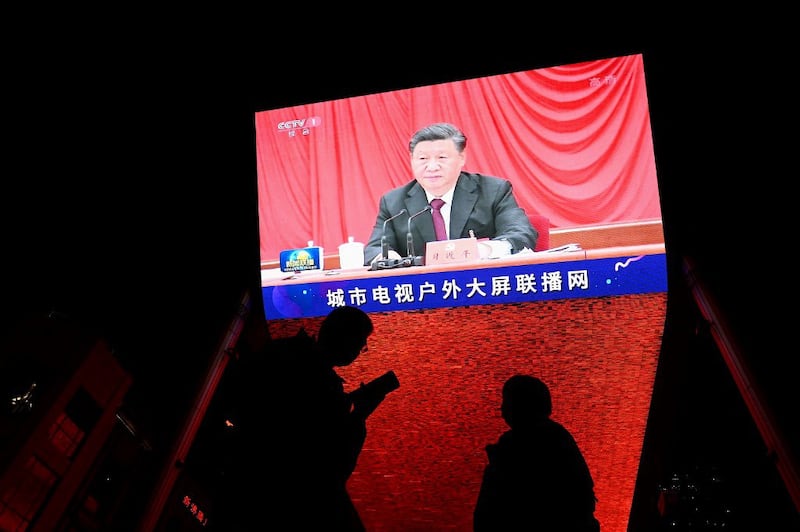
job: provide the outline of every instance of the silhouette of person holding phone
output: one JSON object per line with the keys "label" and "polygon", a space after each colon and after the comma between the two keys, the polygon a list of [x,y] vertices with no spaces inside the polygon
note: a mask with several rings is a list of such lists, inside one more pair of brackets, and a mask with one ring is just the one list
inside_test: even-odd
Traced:
{"label": "silhouette of person holding phone", "polygon": [[528,530],[562,532],[598,532],[601,526],[594,515],[596,502],[593,479],[587,464],[575,440],[565,427],[551,418],[552,402],[548,385],[534,376],[519,374],[511,377],[503,384],[501,414],[510,429],[501,435],[497,442],[486,446],[488,463],[485,467],[473,517],[473,528],[476,532]]}
{"label": "silhouette of person holding phone", "polygon": [[303,330],[294,336],[269,340],[256,362],[243,370],[245,382],[249,383],[247,415],[242,417],[244,445],[242,449],[250,458],[251,466],[240,471],[240,476],[251,477],[249,486],[264,484],[240,502],[241,515],[236,517],[242,530],[280,529],[297,530],[364,531],[364,527],[359,514],[348,493],[346,483],[355,469],[367,435],[366,420],[385,398],[399,383],[391,371],[369,383],[346,393],[344,380],[337,374],[336,368],[351,365],[367,348],[368,337],[373,333],[373,324],[369,315],[357,307],[341,306],[333,309],[322,321],[316,338]]}

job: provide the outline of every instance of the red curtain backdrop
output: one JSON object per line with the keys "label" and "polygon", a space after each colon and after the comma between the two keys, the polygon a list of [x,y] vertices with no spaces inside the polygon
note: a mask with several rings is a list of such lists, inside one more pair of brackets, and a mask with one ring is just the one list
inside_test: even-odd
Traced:
{"label": "red curtain backdrop", "polygon": [[642,57],[640,54],[505,74],[257,112],[255,120],[261,260],[276,260],[281,250],[305,246],[310,239],[332,254],[351,236],[365,243],[374,225],[379,196],[385,191],[410,181],[408,143],[414,131],[434,121],[454,122],[468,137],[466,170],[504,177],[512,181],[518,201],[527,212],[548,216],[554,228],[662,218]]}

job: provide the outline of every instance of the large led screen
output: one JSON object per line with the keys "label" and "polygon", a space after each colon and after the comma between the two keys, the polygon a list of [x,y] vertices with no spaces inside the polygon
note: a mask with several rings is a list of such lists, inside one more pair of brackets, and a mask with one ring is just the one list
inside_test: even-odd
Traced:
{"label": "large led screen", "polygon": [[[555,418],[575,436],[593,475],[598,502],[596,514],[605,532],[626,531],[666,316],[666,257],[643,58],[636,54],[258,111],[255,117],[260,253],[264,310],[272,337],[290,336],[303,328],[314,335],[323,316],[338,305],[356,305],[370,313],[376,326],[368,352],[340,373],[352,389],[392,368],[402,384],[368,420],[368,438],[348,487],[368,530],[471,530],[473,510],[486,460],[485,448],[507,428],[500,416],[500,391],[506,379],[517,372],[537,375],[551,387]],[[520,207],[539,220],[537,228],[546,246],[499,258],[449,264],[424,264],[386,270],[340,267],[338,247],[349,240],[366,243],[375,225],[381,194],[411,181],[409,139],[417,129],[435,122],[455,123],[468,137],[466,171],[508,178]],[[320,246],[324,269],[286,272],[281,266],[281,252],[308,246]]]}

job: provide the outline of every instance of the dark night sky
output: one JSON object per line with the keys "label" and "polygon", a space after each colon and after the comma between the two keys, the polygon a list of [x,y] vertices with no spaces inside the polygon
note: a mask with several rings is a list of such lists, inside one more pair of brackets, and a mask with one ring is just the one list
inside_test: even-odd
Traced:
{"label": "dark night sky", "polygon": [[[371,41],[311,38],[304,44],[272,38],[240,45],[213,41],[150,43],[146,50],[105,40],[62,41],[9,61],[6,69],[4,119],[6,146],[3,202],[4,311],[8,328],[24,313],[53,308],[79,316],[111,339],[142,374],[160,384],[189,385],[190,379],[175,379],[175,375],[201,374],[245,288],[258,285],[253,112],[261,109],[633,53],[644,53],[668,253],[673,263],[686,253],[696,258],[757,366],[770,368],[770,386],[784,385],[788,374],[784,345],[789,337],[781,299],[791,273],[762,259],[772,256],[788,200],[783,182],[795,173],[772,143],[788,133],[781,127],[782,79],[774,79],[775,48],[751,46],[738,35],[710,37],[677,31],[680,39],[633,38],[606,45],[596,34],[577,42],[526,43],[522,46],[456,33],[452,40],[408,41],[387,48],[388,34]],[[790,239],[779,250],[789,252]]]}

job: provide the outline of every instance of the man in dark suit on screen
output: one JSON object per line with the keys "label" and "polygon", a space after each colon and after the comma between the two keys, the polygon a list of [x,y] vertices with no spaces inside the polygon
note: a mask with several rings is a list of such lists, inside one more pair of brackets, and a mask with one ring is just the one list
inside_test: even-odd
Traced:
{"label": "man in dark suit on screen", "polygon": [[[468,238],[486,239],[492,256],[501,256],[535,248],[538,234],[514,196],[511,183],[507,179],[462,171],[466,161],[466,136],[453,124],[437,123],[422,128],[413,135],[409,143],[414,181],[385,193],[381,198],[374,228],[365,249],[365,266],[381,258],[398,259],[409,256],[408,239],[409,216],[421,213],[411,221],[412,242],[422,251],[424,243],[436,240]],[[437,217],[441,213],[440,229],[436,229]],[[387,248],[387,257],[383,257],[384,243]],[[430,212],[422,212],[430,205]]]}

